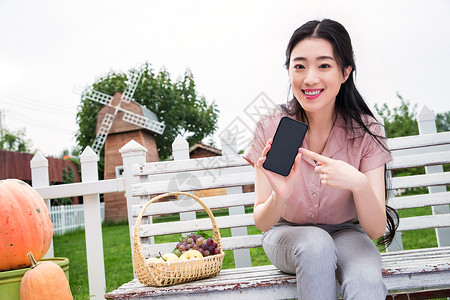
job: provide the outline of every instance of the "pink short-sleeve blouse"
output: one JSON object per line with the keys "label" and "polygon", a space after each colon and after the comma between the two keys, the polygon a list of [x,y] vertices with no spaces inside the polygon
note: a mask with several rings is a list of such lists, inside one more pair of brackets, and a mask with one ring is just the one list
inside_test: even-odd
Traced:
{"label": "pink short-sleeve blouse", "polygon": [[[298,186],[286,203],[281,218],[293,223],[304,224],[339,224],[358,217],[352,194],[349,190],[334,188],[321,185],[319,175],[314,172],[315,162],[310,158],[302,156],[301,178]],[[360,171],[365,172],[379,167],[392,160],[391,154],[387,151],[373,138],[367,133],[354,134],[350,137],[345,132],[343,119],[339,116],[332,129],[322,154],[333,159],[345,161]],[[289,115],[281,109],[275,109],[272,114],[262,117],[257,124],[253,138],[242,156],[254,166],[260,156],[268,139],[273,137],[281,117]],[[381,127],[372,117],[365,117],[365,123],[375,135],[382,135]],[[302,145],[304,149],[309,149],[305,139]]]}

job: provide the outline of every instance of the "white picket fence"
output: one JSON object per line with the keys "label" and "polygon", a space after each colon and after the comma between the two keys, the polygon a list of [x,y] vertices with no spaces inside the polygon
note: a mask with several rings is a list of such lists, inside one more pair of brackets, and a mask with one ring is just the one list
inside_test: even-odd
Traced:
{"label": "white picket fence", "polygon": [[[55,235],[60,235],[72,230],[80,228],[84,228],[85,224],[84,219],[84,204],[75,204],[73,205],[67,205],[51,206],[50,211],[50,217],[53,224],[53,231]],[[104,222],[105,210],[105,206],[104,202],[100,202],[100,207],[101,221]]]}
{"label": "white picket fence", "polygon": [[[131,193],[131,184],[135,183],[137,179],[132,176],[131,172],[125,172],[123,178],[104,180],[98,181],[98,157],[91,148],[87,147],[80,156],[82,182],[60,185],[49,186],[48,164],[47,160],[39,151],[30,162],[32,177],[32,185],[35,189],[46,201],[49,207],[51,199],[83,196],[83,212],[85,223],[86,251],[90,299],[103,299],[106,287],[101,224],[102,223],[101,204],[98,195],[115,192]],[[139,145],[139,147],[124,147],[120,150],[125,170],[131,170],[134,164],[145,163],[145,153],[146,149]],[[431,111],[424,106],[417,116],[420,134],[426,134],[436,132],[435,117]],[[185,159],[189,158],[187,142],[177,138],[172,147],[174,157],[180,156],[180,151]],[[53,243],[45,257],[53,257]],[[132,222],[131,211],[131,203],[127,203],[129,218]],[[438,239],[450,236],[450,234],[438,234]],[[449,210],[448,205],[435,209]],[[128,186],[125,190],[125,180]],[[398,156],[404,153],[397,153]],[[231,134],[240,134],[234,132]],[[443,166],[435,166],[438,168]],[[443,228],[442,230],[450,230]]]}

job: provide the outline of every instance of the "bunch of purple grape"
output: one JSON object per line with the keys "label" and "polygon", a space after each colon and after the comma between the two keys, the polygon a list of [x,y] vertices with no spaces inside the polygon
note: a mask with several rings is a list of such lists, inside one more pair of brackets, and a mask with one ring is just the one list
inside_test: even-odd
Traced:
{"label": "bunch of purple grape", "polygon": [[210,238],[205,239],[200,235],[191,234],[185,238],[180,242],[176,246],[176,247],[172,252],[178,256],[191,249],[197,250],[205,257],[211,255],[220,254],[220,250],[218,247],[217,243]]}

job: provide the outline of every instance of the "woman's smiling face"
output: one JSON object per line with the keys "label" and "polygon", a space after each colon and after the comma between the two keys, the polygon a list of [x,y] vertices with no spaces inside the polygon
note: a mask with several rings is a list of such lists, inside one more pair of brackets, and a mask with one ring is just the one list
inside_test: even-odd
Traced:
{"label": "woman's smiling face", "polygon": [[341,86],[349,76],[351,70],[350,66],[344,69],[344,76],[342,73],[341,67],[335,59],[332,44],[326,40],[318,38],[306,38],[298,43],[292,50],[289,68],[289,74],[292,90],[294,95],[307,114],[320,111],[322,113],[333,112],[335,100]]}

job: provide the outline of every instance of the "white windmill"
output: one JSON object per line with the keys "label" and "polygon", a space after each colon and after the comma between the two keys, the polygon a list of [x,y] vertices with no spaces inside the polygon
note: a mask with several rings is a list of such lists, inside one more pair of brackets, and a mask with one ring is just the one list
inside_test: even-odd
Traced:
{"label": "white windmill", "polygon": [[122,103],[128,103],[133,102],[140,106],[133,98],[136,89],[144,70],[143,65],[128,77],[127,86],[117,105],[113,105],[113,96],[92,89],[92,87],[85,89],[81,92],[82,97],[105,105],[114,108],[114,113],[106,113],[97,132],[92,148],[97,154],[99,154],[105,142],[118,111],[124,112],[122,120],[149,130],[158,134],[163,134],[165,127],[164,123],[159,122],[157,116],[147,109],[143,109],[143,113],[145,116],[137,114],[122,107]]}

